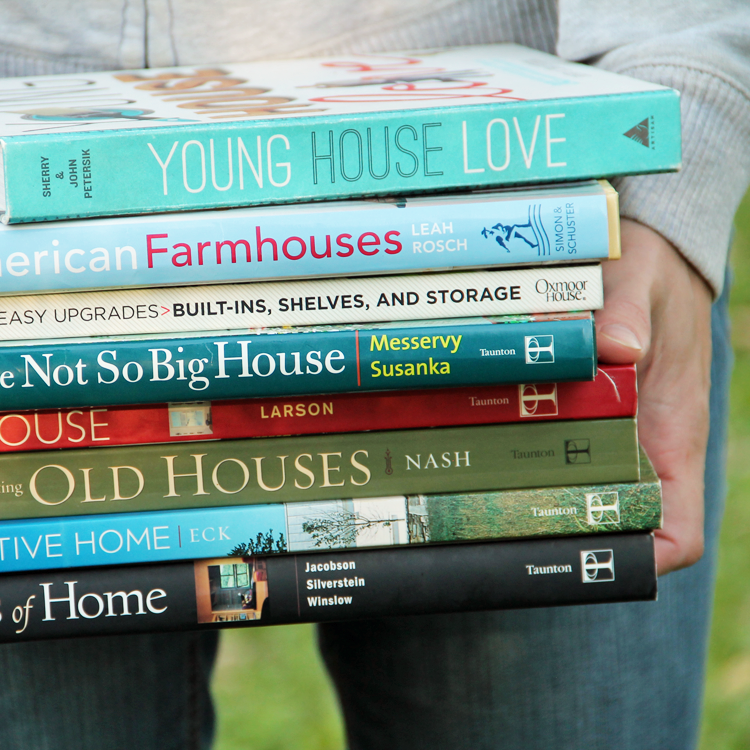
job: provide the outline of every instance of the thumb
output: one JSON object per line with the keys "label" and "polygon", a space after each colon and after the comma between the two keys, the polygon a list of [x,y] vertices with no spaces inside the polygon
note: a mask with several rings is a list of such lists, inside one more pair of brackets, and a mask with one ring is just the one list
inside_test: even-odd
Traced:
{"label": "thumb", "polygon": [[598,355],[599,361],[614,364],[638,363],[647,356],[651,343],[651,322],[652,314],[651,285],[647,276],[648,264],[641,263],[639,238],[629,236],[643,227],[636,225],[634,230],[623,222],[623,252],[621,260],[605,262],[603,266],[604,286],[604,307],[595,313]]}

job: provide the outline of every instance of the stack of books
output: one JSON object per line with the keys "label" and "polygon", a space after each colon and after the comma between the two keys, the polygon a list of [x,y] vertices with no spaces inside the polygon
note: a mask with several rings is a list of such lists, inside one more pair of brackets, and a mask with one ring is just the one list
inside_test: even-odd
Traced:
{"label": "stack of books", "polygon": [[635,367],[597,366],[593,311],[603,305],[600,261],[620,257],[617,195],[601,176],[674,170],[680,166],[678,93],[510,45],[493,45],[438,52],[2,80],[5,121],[1,128],[3,182],[0,263],[0,635],[1,641],[655,598],[656,588],[652,532],[661,522],[660,483],[637,444]]}

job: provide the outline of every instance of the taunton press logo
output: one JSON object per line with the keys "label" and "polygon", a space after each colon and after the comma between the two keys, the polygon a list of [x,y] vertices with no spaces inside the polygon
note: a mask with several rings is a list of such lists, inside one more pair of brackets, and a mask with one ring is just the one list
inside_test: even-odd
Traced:
{"label": "taunton press logo", "polygon": [[550,364],[555,362],[554,335],[534,335],[532,336],[525,336],[525,364]]}
{"label": "taunton press logo", "polygon": [[588,525],[597,525],[616,524],[620,523],[620,510],[619,495],[617,491],[608,492],[586,493],[585,496],[587,519]]}
{"label": "taunton press logo", "polygon": [[583,583],[604,582],[615,581],[614,554],[612,549],[601,549],[597,550],[580,550],[581,570]]}
{"label": "taunton press logo", "polygon": [[574,440],[565,440],[565,452],[566,464],[587,464],[591,463],[590,443],[590,439],[578,439]]}
{"label": "taunton press logo", "polygon": [[549,384],[522,384],[518,385],[519,391],[520,418],[525,418],[536,417],[553,416],[558,415],[557,384],[551,383]]}

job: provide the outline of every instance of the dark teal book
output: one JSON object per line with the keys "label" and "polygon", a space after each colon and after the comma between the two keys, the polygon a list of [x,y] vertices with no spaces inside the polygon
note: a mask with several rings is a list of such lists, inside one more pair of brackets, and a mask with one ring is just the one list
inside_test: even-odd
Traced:
{"label": "dark teal book", "polygon": [[0,345],[0,410],[206,400],[253,397],[497,384],[593,380],[596,370],[595,328],[591,312],[428,321],[412,323],[285,328],[160,336],[141,336],[54,340]]}

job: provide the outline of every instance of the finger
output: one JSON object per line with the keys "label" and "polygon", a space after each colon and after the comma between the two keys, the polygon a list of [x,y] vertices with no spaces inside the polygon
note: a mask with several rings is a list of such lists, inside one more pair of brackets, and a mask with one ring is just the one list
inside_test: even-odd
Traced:
{"label": "finger", "polygon": [[658,574],[662,575],[692,565],[701,558],[704,550],[703,511],[703,483],[699,481],[691,486],[681,482],[674,486],[667,483],[662,483],[667,497],[679,494],[684,505],[680,513],[672,513],[669,525],[655,532],[656,565]]}
{"label": "finger", "polygon": [[699,560],[703,550],[703,475],[708,427],[708,396],[710,385],[710,291],[703,280],[668,241],[652,230],[635,222],[622,220],[622,259],[604,266],[605,307],[596,314],[599,360],[607,362],[638,362],[639,390],[639,437],[662,482],[664,527],[656,532],[657,569],[661,574],[687,566]]}
{"label": "finger", "polygon": [[638,363],[647,355],[651,342],[652,285],[644,269],[640,248],[647,246],[646,237],[640,238],[640,234],[649,230],[633,222],[622,221],[622,243],[628,250],[619,261],[605,263],[604,268],[604,308],[596,312],[596,322],[598,357],[600,361],[615,364]]}
{"label": "finger", "polygon": [[711,351],[710,314],[710,296],[701,280],[690,271],[687,283],[678,282],[678,273],[672,273],[669,278],[678,283],[679,296],[671,298],[662,315],[656,315],[651,359],[640,371],[639,436],[662,481],[665,526],[656,533],[657,566],[660,574],[691,565],[701,557],[703,550],[703,476],[709,420],[710,360]]}

